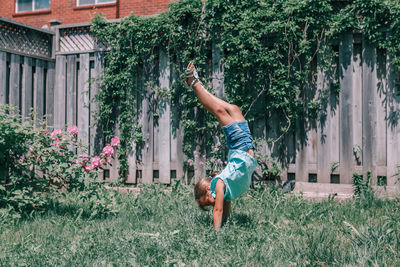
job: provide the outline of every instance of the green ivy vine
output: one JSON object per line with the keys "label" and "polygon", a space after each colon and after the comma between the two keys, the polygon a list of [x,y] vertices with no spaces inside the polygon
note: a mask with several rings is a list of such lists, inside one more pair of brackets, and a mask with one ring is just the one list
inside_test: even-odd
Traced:
{"label": "green ivy vine", "polygon": [[[245,1],[223,0],[183,0],[170,3],[169,10],[155,17],[128,16],[119,22],[107,23],[103,15],[93,18],[91,30],[95,37],[110,48],[105,55],[106,64],[102,81],[102,88],[96,99],[100,104],[98,120],[104,130],[104,137],[109,138],[114,132],[118,117],[121,141],[121,174],[128,170],[126,156],[132,142],[141,143],[141,130],[137,123],[141,112],[137,108],[137,103],[142,97],[143,86],[157,88],[158,62],[159,49],[166,49],[176,79],[168,95],[176,121],[173,126],[179,123],[184,130],[184,152],[190,156],[198,143],[204,152],[213,145],[213,137],[220,135],[216,120],[200,106],[193,92],[185,86],[183,79],[184,70],[190,59],[194,61],[201,77],[208,88],[211,80],[210,65],[212,41],[218,42],[223,54],[226,100],[240,106],[250,123],[279,114],[280,128],[276,130],[277,136],[292,133],[299,127],[299,120],[308,123],[322,118],[329,93],[323,92],[318,95],[316,91],[317,67],[326,70],[330,68],[338,54],[337,48],[341,34],[349,31],[362,33],[375,47],[385,49],[396,67],[400,68],[400,3],[396,0],[341,0],[253,0]],[[329,90],[338,93],[338,85],[336,80]],[[254,104],[262,100],[262,105]]]}

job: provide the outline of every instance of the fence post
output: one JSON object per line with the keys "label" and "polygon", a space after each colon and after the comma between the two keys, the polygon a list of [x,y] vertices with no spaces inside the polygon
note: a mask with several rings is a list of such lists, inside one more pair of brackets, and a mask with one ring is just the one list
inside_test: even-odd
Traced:
{"label": "fence post", "polygon": [[363,51],[362,55],[363,67],[363,73],[362,77],[363,81],[363,147],[363,173],[365,176],[367,171],[372,171],[372,182],[376,185],[376,174],[377,152],[377,83],[376,60],[376,49],[370,45],[367,39],[363,36]]}
{"label": "fence post", "polygon": [[352,84],[353,62],[353,37],[352,33],[345,33],[342,37],[339,47],[339,66],[340,92],[340,145],[340,167],[340,176],[343,181],[343,183],[350,184],[352,180],[353,166],[353,95],[352,90],[353,82]]}

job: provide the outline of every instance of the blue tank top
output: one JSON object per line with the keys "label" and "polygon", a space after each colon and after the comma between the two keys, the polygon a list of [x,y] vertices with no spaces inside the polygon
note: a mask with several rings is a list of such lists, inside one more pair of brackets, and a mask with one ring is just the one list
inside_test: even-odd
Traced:
{"label": "blue tank top", "polygon": [[251,182],[251,177],[257,166],[258,165],[256,160],[246,152],[241,150],[231,149],[233,150],[229,150],[228,159],[228,163],[221,173],[220,173],[211,181],[210,188],[211,193],[214,198],[216,198],[215,190],[216,182],[220,179],[224,182],[225,186],[224,200],[229,201],[234,200],[249,189]]}

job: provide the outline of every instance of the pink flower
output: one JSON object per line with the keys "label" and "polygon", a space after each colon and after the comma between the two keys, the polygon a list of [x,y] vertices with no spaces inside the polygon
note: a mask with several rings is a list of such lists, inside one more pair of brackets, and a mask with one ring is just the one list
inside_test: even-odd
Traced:
{"label": "pink flower", "polygon": [[222,165],[223,163],[221,159],[218,159],[217,162],[218,164]]}
{"label": "pink flower", "polygon": [[54,138],[61,137],[62,137],[62,131],[61,129],[57,129],[53,131],[51,135],[51,138],[56,139]]}
{"label": "pink flower", "polygon": [[219,150],[219,148],[217,146],[215,149],[214,147],[214,152],[220,151]]}
{"label": "pink flower", "polygon": [[102,151],[103,153],[106,157],[113,156],[114,152],[114,150],[112,146],[108,145],[104,147]]}
{"label": "pink flower", "polygon": [[92,168],[96,168],[101,167],[102,163],[100,157],[96,156],[92,158],[91,159],[91,165],[94,167]]}
{"label": "pink flower", "polygon": [[120,141],[118,137],[116,136],[114,136],[111,140],[111,146],[115,147],[119,147],[120,145]]}
{"label": "pink flower", "polygon": [[194,167],[194,170],[198,170],[198,168],[196,167]]}
{"label": "pink flower", "polygon": [[195,158],[198,158],[199,156],[197,151],[194,151],[193,153]]}
{"label": "pink flower", "polygon": [[225,161],[224,163],[226,166],[227,162],[227,161]]}
{"label": "pink flower", "polygon": [[59,139],[57,138],[55,138],[54,142],[50,143],[51,146],[58,146],[58,143]]}
{"label": "pink flower", "polygon": [[78,127],[76,126],[71,126],[67,128],[67,130],[69,134],[74,136],[78,135]]}
{"label": "pink flower", "polygon": [[213,163],[216,161],[214,160],[216,159],[212,158],[209,160]]}
{"label": "pink flower", "polygon": [[204,166],[204,163],[202,161],[198,164],[201,166]]}
{"label": "pink flower", "polygon": [[86,173],[90,172],[93,168],[93,166],[91,165],[88,165],[84,166],[84,169]]}
{"label": "pink flower", "polygon": [[218,141],[216,144],[217,147],[222,145],[221,144],[219,141]]}

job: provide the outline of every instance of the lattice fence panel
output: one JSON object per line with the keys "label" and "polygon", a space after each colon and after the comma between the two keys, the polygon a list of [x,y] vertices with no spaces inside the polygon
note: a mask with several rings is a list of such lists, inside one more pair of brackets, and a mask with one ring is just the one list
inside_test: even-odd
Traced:
{"label": "lattice fence panel", "polygon": [[26,28],[16,24],[12,24],[5,21],[0,20],[0,49],[2,48],[11,52],[16,51],[14,52],[32,56],[37,56],[41,57],[50,58],[52,54],[52,34],[48,34],[28,28]]}
{"label": "lattice fence panel", "polygon": [[59,34],[60,32],[59,45],[59,52],[63,53],[76,52],[89,51],[95,49],[95,43],[93,38],[90,34],[90,26],[82,26],[80,27],[74,27],[70,28],[60,29]]}

